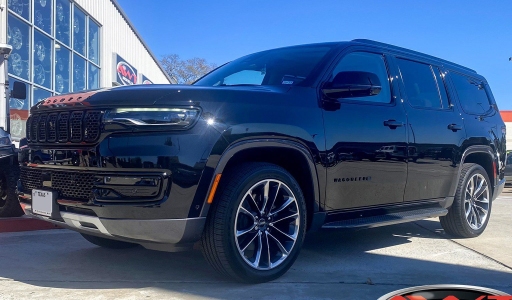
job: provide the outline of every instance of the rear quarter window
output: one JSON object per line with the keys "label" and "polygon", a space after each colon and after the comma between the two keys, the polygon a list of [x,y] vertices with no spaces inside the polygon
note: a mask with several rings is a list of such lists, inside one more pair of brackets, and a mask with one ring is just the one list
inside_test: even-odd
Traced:
{"label": "rear quarter window", "polygon": [[485,88],[485,84],[483,81],[463,75],[457,73],[451,72],[450,77],[452,81],[454,86],[462,108],[466,113],[480,115],[485,113],[491,108],[491,104],[487,95]]}

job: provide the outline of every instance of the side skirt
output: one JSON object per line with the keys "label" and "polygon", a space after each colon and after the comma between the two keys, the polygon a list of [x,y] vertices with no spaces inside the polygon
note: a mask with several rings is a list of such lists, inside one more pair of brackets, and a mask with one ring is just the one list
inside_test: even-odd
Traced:
{"label": "side skirt", "polygon": [[325,222],[321,228],[324,229],[360,229],[376,227],[408,222],[420,220],[428,218],[443,216],[449,212],[446,206],[446,199],[436,199],[428,201],[403,203],[392,205],[349,210],[332,212],[327,214]]}

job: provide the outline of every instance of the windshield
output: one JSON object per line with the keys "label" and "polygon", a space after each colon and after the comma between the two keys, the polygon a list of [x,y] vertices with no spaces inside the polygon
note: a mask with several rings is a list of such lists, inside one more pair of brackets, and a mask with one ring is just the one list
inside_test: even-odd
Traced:
{"label": "windshield", "polygon": [[312,75],[312,72],[319,63],[333,47],[329,45],[308,45],[270,50],[253,54],[240,58],[221,67],[197,81],[194,85],[203,86],[224,86],[247,85],[260,85],[264,86],[275,85],[298,85]]}

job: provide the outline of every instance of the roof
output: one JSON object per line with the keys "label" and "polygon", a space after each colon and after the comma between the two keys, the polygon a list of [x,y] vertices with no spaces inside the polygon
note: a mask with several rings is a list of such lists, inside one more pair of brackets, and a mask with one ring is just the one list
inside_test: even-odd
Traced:
{"label": "roof", "polygon": [[415,55],[421,57],[428,58],[426,59],[436,60],[442,63],[450,65],[464,70],[473,73],[477,73],[476,71],[470,68],[457,64],[453,62],[449,61],[430,55],[420,52],[401,47],[393,45],[375,41],[366,39],[355,39],[351,41],[353,42],[375,46],[404,53],[411,55]]}
{"label": "roof", "polygon": [[126,14],[121,7],[117,1],[118,0],[111,0],[112,4],[113,4],[130,27],[131,29],[136,35],[150,55],[161,70],[169,81],[170,82],[174,84],[178,84],[175,80],[171,78],[163,68],[158,60],[151,50],[142,37],[138,32],[135,27],[131,22]]}

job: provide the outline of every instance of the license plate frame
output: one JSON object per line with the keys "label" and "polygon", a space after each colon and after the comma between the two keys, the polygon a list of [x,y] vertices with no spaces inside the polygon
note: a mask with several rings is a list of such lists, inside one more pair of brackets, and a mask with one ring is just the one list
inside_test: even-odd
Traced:
{"label": "license plate frame", "polygon": [[39,215],[52,218],[58,211],[58,207],[56,204],[56,192],[52,191],[33,189],[32,192],[32,214]]}

